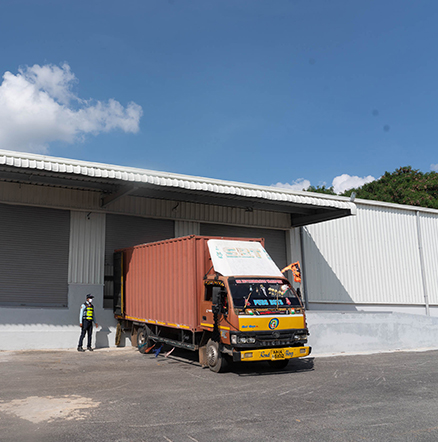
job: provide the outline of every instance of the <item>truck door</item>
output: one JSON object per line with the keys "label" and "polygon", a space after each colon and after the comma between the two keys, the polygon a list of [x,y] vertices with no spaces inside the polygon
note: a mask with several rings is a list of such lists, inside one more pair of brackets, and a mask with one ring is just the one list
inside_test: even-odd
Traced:
{"label": "truck door", "polygon": [[220,312],[219,316],[220,320],[227,314],[227,303],[226,290],[222,282],[216,281],[207,281],[204,287],[204,297],[200,304],[201,308],[201,321],[201,325],[210,327],[212,328],[214,324],[213,303],[218,306],[219,304]]}

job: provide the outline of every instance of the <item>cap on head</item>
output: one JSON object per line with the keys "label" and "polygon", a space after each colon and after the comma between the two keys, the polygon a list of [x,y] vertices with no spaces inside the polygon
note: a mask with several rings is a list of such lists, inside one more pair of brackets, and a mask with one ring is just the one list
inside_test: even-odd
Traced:
{"label": "cap on head", "polygon": [[92,299],[95,297],[93,295],[89,294],[86,296],[86,299]]}

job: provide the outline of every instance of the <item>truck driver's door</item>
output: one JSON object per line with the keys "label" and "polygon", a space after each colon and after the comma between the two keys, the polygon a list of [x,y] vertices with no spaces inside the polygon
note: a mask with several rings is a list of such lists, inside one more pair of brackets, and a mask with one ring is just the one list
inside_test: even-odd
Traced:
{"label": "truck driver's door", "polygon": [[222,313],[224,310],[224,300],[226,300],[226,295],[225,288],[222,283],[219,283],[219,281],[207,281],[204,287],[204,296],[200,303],[200,321],[201,325],[213,328],[214,323],[213,306],[213,299],[216,303],[221,300],[220,304],[222,305]]}

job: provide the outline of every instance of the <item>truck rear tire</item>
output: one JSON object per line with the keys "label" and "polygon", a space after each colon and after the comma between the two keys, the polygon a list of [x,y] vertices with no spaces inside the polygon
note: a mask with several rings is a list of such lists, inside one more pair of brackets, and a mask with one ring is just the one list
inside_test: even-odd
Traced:
{"label": "truck rear tire", "polygon": [[218,373],[223,372],[227,364],[226,361],[219,348],[219,343],[210,339],[208,340],[206,352],[207,360],[208,365],[211,371]]}
{"label": "truck rear tire", "polygon": [[140,353],[145,354],[147,348],[148,348],[152,345],[148,335],[148,330],[144,327],[138,329],[137,334],[137,346],[140,352]]}
{"label": "truck rear tire", "polygon": [[117,347],[120,346],[121,339],[122,333],[122,327],[120,321],[117,324],[115,336],[115,344]]}
{"label": "truck rear tire", "polygon": [[268,363],[272,368],[279,369],[285,369],[289,362],[288,358],[283,360],[274,360],[268,361]]}

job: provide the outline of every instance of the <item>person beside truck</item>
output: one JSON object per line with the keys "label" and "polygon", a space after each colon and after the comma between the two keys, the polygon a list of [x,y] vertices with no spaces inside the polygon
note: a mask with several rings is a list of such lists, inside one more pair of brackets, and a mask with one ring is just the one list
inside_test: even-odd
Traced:
{"label": "person beside truck", "polygon": [[77,350],[80,352],[84,352],[83,343],[86,333],[87,335],[87,350],[93,351],[92,344],[92,335],[93,321],[97,329],[98,325],[96,322],[95,310],[92,301],[94,296],[89,293],[86,297],[86,301],[83,305],[82,303],[79,316],[81,331]]}

